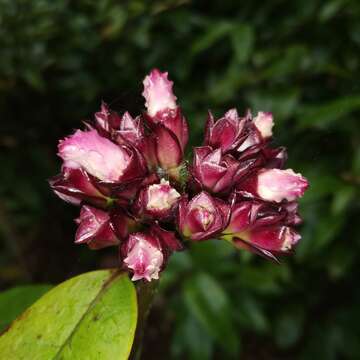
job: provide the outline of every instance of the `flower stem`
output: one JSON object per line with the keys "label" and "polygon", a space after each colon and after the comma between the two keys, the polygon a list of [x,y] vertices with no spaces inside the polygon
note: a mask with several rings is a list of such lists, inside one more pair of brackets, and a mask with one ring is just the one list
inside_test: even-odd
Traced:
{"label": "flower stem", "polygon": [[133,345],[129,360],[139,360],[141,356],[142,348],[142,341],[144,336],[144,332],[146,327],[146,323],[153,301],[155,295],[158,287],[159,281],[154,280],[150,282],[142,281],[136,284],[137,297],[138,301],[138,319],[134,342]]}

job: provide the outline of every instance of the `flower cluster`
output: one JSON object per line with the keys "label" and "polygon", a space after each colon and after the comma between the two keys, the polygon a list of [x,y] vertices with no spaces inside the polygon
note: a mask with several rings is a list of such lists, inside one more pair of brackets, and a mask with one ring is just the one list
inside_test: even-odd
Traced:
{"label": "flower cluster", "polygon": [[191,165],[184,160],[184,153],[188,140],[188,124],[172,90],[173,84],[168,78],[168,74],[153,69],[143,82],[146,112],[134,118],[127,112],[119,115],[102,102],[101,108],[87,124],[85,130],[78,130],[70,136],[59,142],[58,154],[63,160],[61,173],[50,180],[51,188],[61,199],[81,207],[75,242],[88,245],[92,249],[99,249],[110,246],[118,246],[122,267],[132,273],[132,280],[144,279],[148,281],[158,278],[172,252],[183,250],[185,241],[199,241],[216,238],[229,241],[239,248],[243,248],[269,258],[276,259],[275,255],[288,252],[301,238],[293,227],[301,222],[297,211],[297,199],[302,196],[308,185],[307,179],[289,169],[283,169],[286,158],[285,148],[271,148],[269,144],[272,136],[273,119],[270,113],[259,112],[254,118],[250,113],[241,118],[234,108],[216,121],[210,112],[207,121],[203,146],[194,148],[194,158]]}

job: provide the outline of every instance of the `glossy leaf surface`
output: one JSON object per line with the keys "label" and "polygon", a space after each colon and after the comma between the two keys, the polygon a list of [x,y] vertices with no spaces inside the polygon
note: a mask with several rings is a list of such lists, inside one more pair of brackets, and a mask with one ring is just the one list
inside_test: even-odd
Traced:
{"label": "glossy leaf surface", "polygon": [[124,273],[110,270],[87,273],[73,278],[61,284],[46,294],[14,321],[0,338],[0,359],[34,359],[38,360],[61,359],[127,359],[131,350],[137,322],[137,300],[134,286]]}

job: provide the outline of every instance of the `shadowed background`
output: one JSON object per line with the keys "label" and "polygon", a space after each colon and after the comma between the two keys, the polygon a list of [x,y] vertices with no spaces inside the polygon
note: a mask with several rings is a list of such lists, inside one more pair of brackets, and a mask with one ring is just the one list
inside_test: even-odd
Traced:
{"label": "shadowed background", "polygon": [[179,1],[128,1],[0,0],[0,199],[0,288],[5,289],[21,284],[60,282],[76,274],[93,269],[116,266],[117,256],[115,248],[95,252],[73,244],[76,217],[79,209],[63,202],[51,193],[46,180],[59,171],[60,162],[56,155],[57,141],[81,125],[81,121],[92,117],[103,99],[115,110],[136,115],[143,109],[141,80],[153,66],[168,71],[175,84],[174,90],[190,124],[192,145],[201,144],[204,124],[208,108],[218,117],[235,105],[241,114],[248,108],[273,112],[275,119],[275,144],[288,146],[289,166],[300,172],[310,180],[311,187],[300,203],[304,222],[301,231],[303,238],[293,257],[283,259],[281,266],[233,249],[227,244],[211,241],[192,246],[189,252],[176,254],[163,274],[159,294],[150,317],[143,352],[144,359],[360,359],[360,289],[358,285],[360,269],[359,185],[360,181],[360,3],[355,0],[297,0],[290,2],[281,0],[201,2]]}

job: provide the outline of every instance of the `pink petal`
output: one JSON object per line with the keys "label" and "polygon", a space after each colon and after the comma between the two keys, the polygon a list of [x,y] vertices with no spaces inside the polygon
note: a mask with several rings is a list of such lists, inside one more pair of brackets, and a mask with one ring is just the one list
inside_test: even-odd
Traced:
{"label": "pink petal", "polygon": [[257,182],[257,192],[259,196],[265,200],[279,202],[285,199],[289,201],[295,200],[303,195],[308,186],[308,182],[301,174],[297,174],[291,169],[284,170],[276,169],[262,170],[258,175]]}
{"label": "pink petal", "polygon": [[262,137],[264,138],[268,138],[272,136],[272,128],[274,125],[272,114],[268,112],[259,112],[255,118],[254,117],[253,122],[256,127],[259,131]]}
{"label": "pink petal", "polygon": [[64,166],[72,168],[82,168],[92,175],[101,180],[110,181],[117,181],[122,175],[128,165],[129,157],[121,148],[109,140],[99,135],[96,130],[86,131],[77,130],[73,135],[59,142],[59,155],[64,161]]}
{"label": "pink petal", "polygon": [[148,76],[146,76],[143,82],[144,88],[143,95],[146,101],[145,105],[150,116],[155,116],[159,111],[167,109],[176,109],[176,98],[173,93],[172,89],[173,85],[172,81],[168,80],[168,72],[161,73],[158,69],[153,69]]}
{"label": "pink petal", "polygon": [[153,279],[158,279],[164,261],[164,257],[162,251],[158,247],[154,245],[154,239],[152,239],[150,235],[142,233],[134,233],[129,236],[128,244],[128,250],[123,261],[126,266],[133,271],[132,281],[143,279],[150,281]]}

